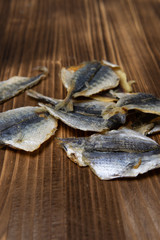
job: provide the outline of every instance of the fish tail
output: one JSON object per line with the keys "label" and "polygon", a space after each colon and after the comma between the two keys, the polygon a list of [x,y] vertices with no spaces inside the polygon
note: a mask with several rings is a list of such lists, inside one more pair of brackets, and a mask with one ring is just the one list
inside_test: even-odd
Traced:
{"label": "fish tail", "polygon": [[57,111],[61,109],[66,107],[69,101],[68,99],[66,100],[65,98],[63,101],[59,103],[55,106],[55,110]]}
{"label": "fish tail", "polygon": [[68,99],[70,100],[66,100],[64,99],[63,101],[58,103],[55,107],[56,112],[57,111],[63,108],[63,110],[64,108],[66,112],[72,112],[73,110],[73,105],[72,100]]}
{"label": "fish tail", "polygon": [[[55,110],[59,110],[60,109],[65,108],[67,112],[70,111],[71,107],[70,106],[71,97],[73,92],[73,88],[73,87],[69,89],[71,90],[69,90],[67,95],[65,99],[61,102],[59,103],[55,106]],[[73,111],[73,108],[72,109]]]}
{"label": "fish tail", "polygon": [[68,104],[67,103],[65,110],[66,108],[66,112],[73,112],[73,102],[71,98]]}
{"label": "fish tail", "polygon": [[38,66],[34,68],[33,67],[32,71],[37,71],[42,72],[46,77],[49,73],[49,71],[47,67],[43,66]]}
{"label": "fish tail", "polygon": [[35,99],[39,99],[41,97],[39,96],[43,96],[37,92],[33,90],[28,90],[27,93],[27,95]]}

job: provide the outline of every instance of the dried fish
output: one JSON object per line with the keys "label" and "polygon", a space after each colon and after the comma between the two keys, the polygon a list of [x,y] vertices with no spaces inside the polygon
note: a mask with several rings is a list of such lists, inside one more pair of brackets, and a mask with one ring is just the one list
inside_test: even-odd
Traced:
{"label": "dried fish", "polygon": [[[83,138],[83,145],[84,150],[89,151],[98,151],[103,152],[114,151],[118,152],[122,151],[127,152],[144,152],[151,151],[158,148],[160,146],[155,141],[137,132],[130,129],[124,128],[123,128],[119,130],[114,130],[107,132],[104,134],[94,134],[89,137]],[[64,139],[64,143],[71,143],[73,142],[73,138],[67,138],[69,139]],[[74,140],[74,144],[76,147],[76,144],[79,145],[79,138],[75,138]]]}
{"label": "dried fish", "polygon": [[0,103],[2,103],[15,96],[21,92],[28,88],[30,88],[37,84],[48,75],[48,69],[45,67],[39,67],[34,69],[36,70],[44,72],[34,77],[25,77],[15,76],[10,78],[10,79],[3,81],[0,82]]}
{"label": "dried fish", "polygon": [[33,90],[28,90],[27,93],[27,95],[39,101],[46,103],[48,103],[54,106],[58,103],[62,101],[62,100],[51,98],[47,96],[45,96]]}
{"label": "dried fish", "polygon": [[[72,67],[67,69],[63,68],[62,67],[61,75],[62,81],[65,87],[67,88],[68,92],[67,97],[64,101],[65,105],[69,101],[71,97],[85,96],[88,97],[94,94],[105,90],[114,88],[118,86],[119,82],[119,76],[113,71],[111,67],[110,67],[105,64],[98,62],[89,62],[91,63],[87,63],[84,65],[82,64],[77,67]],[[97,66],[97,67],[93,75],[89,73],[94,71],[92,70],[94,68],[92,67],[93,63],[98,65]],[[85,71],[82,72],[82,70],[87,67],[88,67],[87,72],[88,70],[88,77]],[[78,89],[76,86],[79,82],[82,83]],[[63,106],[61,104],[56,107],[57,109]],[[81,77],[83,79],[83,83],[81,79]],[[72,91],[69,90],[72,89]],[[91,66],[88,65],[90,64]],[[88,78],[89,75],[89,80]]]}
{"label": "dried fish", "polygon": [[[101,63],[104,66],[106,66],[113,70],[115,74],[119,77],[120,81],[120,85],[119,85],[118,89],[120,89],[125,92],[131,92],[133,91],[132,86],[133,82],[134,84],[135,82],[136,81],[132,80],[128,82],[127,79],[126,73],[120,68],[120,66],[109,62],[105,60],[102,60]],[[77,66],[68,67],[70,68],[65,68],[63,67],[61,71],[61,78],[64,85],[66,89],[68,89],[71,83],[71,80],[73,76],[75,71],[76,71],[83,66],[81,64]],[[104,88],[103,90],[105,90]]]}
{"label": "dried fish", "polygon": [[60,120],[69,126],[73,128],[78,129],[85,131],[90,131],[101,132],[108,129],[107,122],[107,120],[103,119],[104,118],[99,116],[93,115],[86,115],[74,112],[66,112],[66,111],[62,109],[60,110],[56,110],[55,107],[54,107],[50,105],[45,105],[41,103],[39,105],[45,108],[51,115]]}
{"label": "dried fish", "polygon": [[91,169],[100,179],[107,180],[120,177],[133,177],[146,172],[152,169],[160,167],[160,146],[153,140],[143,135],[132,130],[126,129],[119,130],[113,130],[105,134],[95,134],[87,138],[61,139],[60,143],[66,152],[69,158],[81,166],[89,166]]}
{"label": "dried fish", "polygon": [[84,152],[83,155],[83,160],[91,169],[101,180],[108,180],[116,178],[129,177],[135,177],[139,174],[142,174],[150,170],[160,167],[160,148],[149,152],[137,153],[131,152],[95,152]]}
{"label": "dried fish", "polygon": [[[98,101],[90,99],[85,99],[83,100],[73,100],[73,111],[74,113],[78,113],[86,115],[93,115],[100,116],[104,114],[106,112],[111,109],[115,106],[115,103],[113,102],[106,102]],[[57,105],[58,103],[64,101],[60,99],[56,99],[45,96],[32,90],[28,90],[30,91],[27,91],[27,95],[42,102],[51,104],[53,106]],[[63,110],[65,110],[64,108]]]}
{"label": "dried fish", "polygon": [[58,110],[56,110],[55,104],[49,105],[40,104],[38,105],[42,106],[48,110],[50,114],[54,116],[55,118],[59,119],[66,124],[71,127],[85,131],[90,131],[101,132],[105,130],[114,129],[116,129],[125,123],[126,119],[126,114],[123,114],[120,112],[113,114],[112,110],[114,107],[115,103],[105,103],[92,100],[91,101],[87,100],[89,101],[75,101],[73,104],[73,111],[69,112],[70,111],[66,112],[65,108]]}
{"label": "dried fish", "polygon": [[113,107],[114,109],[115,103],[113,102],[105,102],[89,99],[91,100],[73,100],[73,106],[74,112],[86,115],[89,115],[102,116],[107,112],[109,112]]}
{"label": "dried fish", "polygon": [[138,110],[142,112],[155,114],[160,115],[160,99],[157,98],[150,94],[142,93],[133,93],[131,94],[121,95],[119,100],[118,101],[116,105],[118,107],[122,107],[123,109],[130,110],[134,109]]}
{"label": "dried fish", "polygon": [[87,97],[99,92],[103,91],[104,90],[115,88],[119,83],[119,79],[118,77],[111,68],[105,65],[101,65],[100,69],[99,69],[93,77],[88,83],[88,84],[83,87],[80,91],[74,94],[74,97],[82,96],[86,96]]}
{"label": "dried fish", "polygon": [[80,91],[83,87],[88,85],[88,84],[91,79],[99,69],[101,66],[102,65],[98,62],[94,61],[95,62],[88,62],[80,65],[82,66],[76,71],[74,73],[71,79],[70,80],[70,84],[67,90],[68,90],[67,96],[64,100],[64,101],[58,104],[57,103],[56,110],[57,110],[66,106],[68,106],[67,105],[74,94]]}
{"label": "dried fish", "polygon": [[0,146],[3,147],[4,145],[11,146],[9,147],[20,149],[31,152],[37,149],[41,144],[52,136],[55,132],[57,128],[57,120],[52,117],[49,113],[42,108],[40,107],[33,107],[27,106],[29,107],[23,107],[11,110],[1,113],[0,114]]}

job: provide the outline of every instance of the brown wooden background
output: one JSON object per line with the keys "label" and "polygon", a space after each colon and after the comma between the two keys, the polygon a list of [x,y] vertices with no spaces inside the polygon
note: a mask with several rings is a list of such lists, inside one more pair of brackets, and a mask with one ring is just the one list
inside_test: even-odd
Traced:
{"label": "brown wooden background", "polygon": [[[12,150],[8,148],[0,150],[0,240],[28,240],[71,239],[75,240],[120,239],[160,239],[160,169],[154,170],[135,179],[125,179],[110,181],[101,181],[87,168],[81,168],[71,162],[57,145],[54,137],[41,146],[41,148],[33,153],[27,153],[20,151]],[[74,65],[86,60],[100,59],[106,59],[123,67],[127,74],[129,79],[135,79],[137,83],[134,87],[134,91],[150,92],[160,97],[159,67],[160,59],[160,23],[159,19],[160,13],[160,0],[81,0],[77,1],[71,0],[27,0],[23,1],[17,0],[0,0],[0,80],[4,80],[14,75],[20,75],[29,76],[33,75],[32,68],[42,64],[49,68],[50,76],[33,89],[49,96],[62,99],[66,94],[59,77],[60,66]],[[36,105],[36,101],[32,100],[24,93],[0,106],[0,111],[5,111],[13,108],[30,105]],[[72,129],[59,122],[59,126],[56,137],[85,136],[83,132]],[[157,135],[154,139],[159,140]]]}

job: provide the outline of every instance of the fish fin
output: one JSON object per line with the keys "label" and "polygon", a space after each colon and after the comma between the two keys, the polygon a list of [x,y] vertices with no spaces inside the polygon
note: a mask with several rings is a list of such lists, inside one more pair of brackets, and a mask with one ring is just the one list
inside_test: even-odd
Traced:
{"label": "fish fin", "polygon": [[71,99],[68,104],[67,103],[65,110],[66,108],[66,112],[73,112],[73,101]]}
{"label": "fish fin", "polygon": [[110,102],[112,103],[111,104],[104,108],[106,109],[102,110],[101,116],[103,117],[106,113],[108,114],[111,110],[112,112],[115,107],[115,103]]}
{"label": "fish fin", "polygon": [[47,67],[43,66],[38,66],[34,68],[33,67],[32,71],[39,71],[43,73],[45,74],[43,75],[47,76],[49,73],[49,71]]}
{"label": "fish fin", "polygon": [[67,105],[68,102],[65,101],[65,98],[63,101],[58,103],[55,107],[56,112],[57,111],[63,108]]}
{"label": "fish fin", "polygon": [[27,91],[27,95],[35,99],[39,99],[39,96],[42,94],[39,94],[39,93],[35,91],[30,89],[30,90]]}
{"label": "fish fin", "polygon": [[65,108],[63,109],[67,112],[73,112],[73,104],[72,100],[69,100],[69,102],[64,100],[63,101],[59,103],[55,106],[55,110],[58,111],[60,109]]}
{"label": "fish fin", "polygon": [[73,91],[75,84],[73,81],[72,84],[69,89],[66,97],[63,101],[59,103],[55,106],[55,110],[58,110],[66,107],[66,109],[68,108],[66,106],[68,105],[72,96]]}

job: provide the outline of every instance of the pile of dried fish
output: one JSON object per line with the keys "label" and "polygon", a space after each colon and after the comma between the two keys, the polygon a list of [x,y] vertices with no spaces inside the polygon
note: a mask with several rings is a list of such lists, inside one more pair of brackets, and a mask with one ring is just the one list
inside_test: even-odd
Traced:
{"label": "pile of dried fish", "polygon": [[[73,128],[85,131],[89,131],[98,132],[89,137],[60,139],[60,144],[66,152],[68,157],[80,166],[89,166],[94,173],[101,179],[106,180],[121,177],[132,177],[150,170],[156,168],[160,167],[160,145],[145,135],[149,135],[160,131],[160,100],[152,95],[144,93],[132,93],[132,85],[134,81],[127,81],[127,77],[124,71],[118,66],[103,60],[101,61],[84,62],[79,65],[61,69],[61,79],[67,91],[67,95],[65,99],[54,99],[31,90],[27,92],[29,96],[39,101],[40,107],[24,107],[8,111],[0,114],[0,146],[6,145],[28,151],[34,151],[45,141],[55,133],[58,119]],[[47,76],[48,72],[47,68],[38,68],[44,72],[34,78],[16,77],[0,83],[1,103],[24,90],[31,87]]]}

